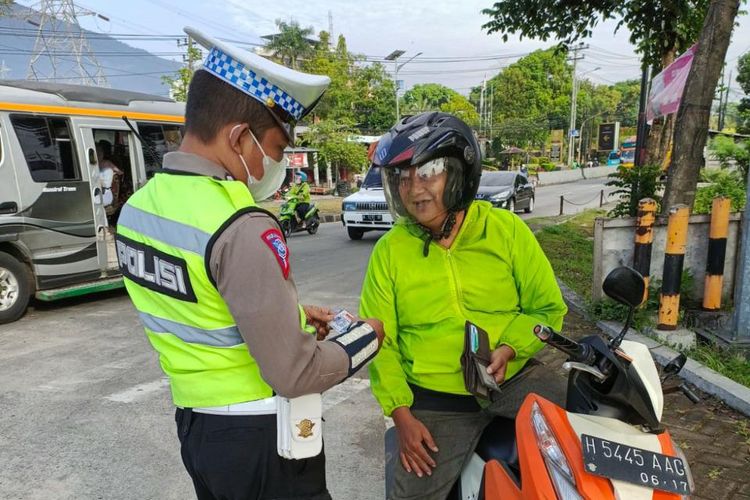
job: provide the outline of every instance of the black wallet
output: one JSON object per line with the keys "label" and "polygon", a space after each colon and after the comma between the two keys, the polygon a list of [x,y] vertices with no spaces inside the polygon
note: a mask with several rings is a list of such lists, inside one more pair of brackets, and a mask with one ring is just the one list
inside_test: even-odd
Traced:
{"label": "black wallet", "polygon": [[467,320],[465,327],[464,349],[461,358],[461,363],[466,390],[478,398],[493,400],[493,396],[510,389],[528,377],[542,363],[533,358],[528,360],[520,371],[509,380],[504,381],[501,385],[497,384],[493,375],[488,374],[486,370],[491,361],[490,355],[491,351],[487,332],[471,322]]}
{"label": "black wallet", "polygon": [[489,338],[487,332],[471,322],[467,321],[465,327],[464,348],[461,357],[461,363],[466,390],[477,397],[484,399],[490,399],[490,391],[499,391],[500,389],[493,376],[487,373],[487,368],[490,363],[490,353]]}

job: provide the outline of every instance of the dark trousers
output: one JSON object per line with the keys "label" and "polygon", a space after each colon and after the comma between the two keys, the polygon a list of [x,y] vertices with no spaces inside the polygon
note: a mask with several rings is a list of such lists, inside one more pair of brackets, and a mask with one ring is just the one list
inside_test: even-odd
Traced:
{"label": "dark trousers", "polygon": [[332,499],[326,488],[324,451],[316,457],[302,460],[286,460],[277,455],[276,415],[244,416],[228,416],[203,414],[177,408],[175,416],[183,463],[192,479],[198,500],[300,500],[304,499],[323,500]]}
{"label": "dark trousers", "polygon": [[310,203],[300,202],[296,208],[297,216],[301,223],[305,220],[305,216],[310,209]]}

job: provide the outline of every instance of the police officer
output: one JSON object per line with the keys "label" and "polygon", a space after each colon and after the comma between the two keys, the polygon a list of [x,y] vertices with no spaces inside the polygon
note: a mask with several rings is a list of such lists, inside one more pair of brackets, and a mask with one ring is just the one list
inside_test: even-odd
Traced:
{"label": "police officer", "polygon": [[320,339],[327,334],[327,322],[334,318],[329,309],[299,305],[290,265],[290,254],[276,219],[255,204],[275,192],[286,175],[281,156],[293,137],[292,125],[310,112],[331,81],[327,77],[298,73],[186,27],[187,34],[210,51],[202,69],[195,73],[188,92],[184,138],[179,150],[164,156],[163,168],[123,206],[116,237],[119,263],[128,291],[171,386],[183,462],[192,479],[198,499],[330,498],[325,484],[325,454],[303,460],[286,460],[277,455],[276,395],[292,398],[324,391],[352,375],[376,353],[383,336],[381,324],[370,319],[357,335],[320,340],[304,330],[306,323],[315,327]]}

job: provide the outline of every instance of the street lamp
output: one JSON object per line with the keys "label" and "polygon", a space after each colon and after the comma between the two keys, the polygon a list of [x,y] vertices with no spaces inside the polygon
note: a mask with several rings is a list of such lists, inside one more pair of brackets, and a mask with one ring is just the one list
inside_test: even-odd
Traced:
{"label": "street lamp", "polygon": [[399,100],[399,95],[398,72],[403,66],[417,57],[423,53],[419,52],[406,61],[398,65],[398,59],[406,53],[402,50],[395,50],[383,59],[390,61],[394,61],[394,79],[396,84],[395,95],[396,101],[396,105],[397,123],[400,119]]}

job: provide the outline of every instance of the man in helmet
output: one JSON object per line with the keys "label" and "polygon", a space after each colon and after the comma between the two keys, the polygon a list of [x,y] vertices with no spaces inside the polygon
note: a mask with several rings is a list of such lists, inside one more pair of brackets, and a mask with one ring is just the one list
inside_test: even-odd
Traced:
{"label": "man in helmet", "polygon": [[[538,322],[560,330],[566,308],[548,260],[527,225],[511,211],[493,208],[488,202],[474,201],[481,173],[480,148],[469,126],[450,114],[432,112],[404,119],[382,137],[372,163],[382,167],[386,200],[397,221],[392,230],[380,239],[373,250],[363,285],[360,312],[364,317],[375,317],[383,321],[386,337],[382,349],[370,366],[372,389],[385,414],[392,417],[398,432],[401,467],[396,467],[393,489],[388,498],[445,498],[493,414],[507,412],[512,402],[506,399],[485,409],[465,388],[460,362],[467,319],[488,332],[491,354],[490,373],[498,383],[515,376],[543,345],[531,331]],[[513,396],[513,405],[519,405],[524,391]]]}
{"label": "man in helmet", "polygon": [[289,191],[289,196],[296,196],[298,200],[298,204],[296,208],[296,213],[299,220],[304,224],[305,216],[310,209],[310,203],[311,199],[310,194],[310,187],[307,181],[307,175],[303,172],[297,171],[295,175],[295,183]]}

